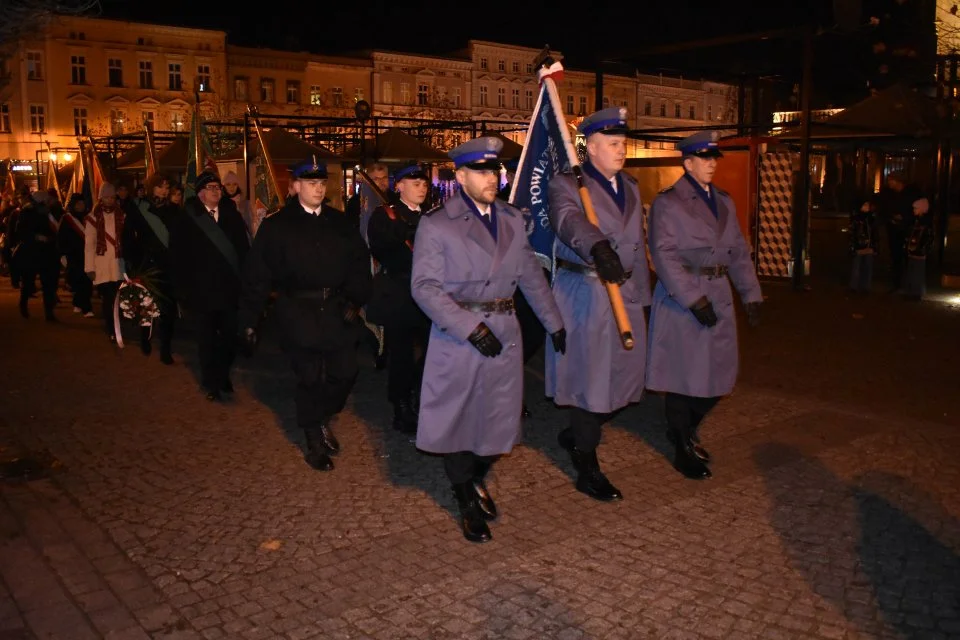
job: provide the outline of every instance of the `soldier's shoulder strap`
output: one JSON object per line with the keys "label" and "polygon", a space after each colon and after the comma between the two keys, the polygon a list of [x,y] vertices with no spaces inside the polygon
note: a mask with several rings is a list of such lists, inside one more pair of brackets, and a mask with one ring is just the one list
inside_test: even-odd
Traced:
{"label": "soldier's shoulder strap", "polygon": [[423,216],[427,216],[427,217],[431,216],[438,211],[443,208],[443,206],[445,205],[441,204],[436,206],[422,214]]}
{"label": "soldier's shoulder strap", "polygon": [[673,191],[675,187],[674,185],[671,185],[659,191],[659,194],[665,194],[669,193]]}
{"label": "soldier's shoulder strap", "polygon": [[710,185],[716,190],[717,194],[727,196],[729,197],[729,193],[726,191],[718,187],[714,184],[715,185]]}
{"label": "soldier's shoulder strap", "polygon": [[637,180],[634,176],[630,174],[625,171],[620,172],[624,180],[633,184],[636,185],[638,184]]}

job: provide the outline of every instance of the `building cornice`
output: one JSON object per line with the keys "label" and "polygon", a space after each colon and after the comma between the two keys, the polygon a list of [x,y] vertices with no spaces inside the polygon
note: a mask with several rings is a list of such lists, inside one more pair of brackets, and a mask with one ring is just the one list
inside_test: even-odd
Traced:
{"label": "building cornice", "polygon": [[135,30],[140,34],[204,37],[208,38],[212,35],[225,39],[227,35],[227,31],[212,29],[205,29],[149,23],[117,20],[108,18],[76,16],[57,16],[57,23],[66,27],[83,28],[89,27],[94,29],[103,27],[103,23],[115,25],[118,31],[127,32]]}
{"label": "building cornice", "polygon": [[473,70],[473,63],[468,60],[462,60],[433,56],[387,51],[374,51],[370,54],[375,68],[379,64],[393,64],[450,70],[469,71]]}

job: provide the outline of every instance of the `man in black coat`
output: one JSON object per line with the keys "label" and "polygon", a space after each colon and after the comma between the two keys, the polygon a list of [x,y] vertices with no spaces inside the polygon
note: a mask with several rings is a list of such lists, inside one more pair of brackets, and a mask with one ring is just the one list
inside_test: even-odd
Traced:
{"label": "man in black coat", "polygon": [[195,179],[196,195],[185,202],[185,211],[176,221],[170,236],[170,266],[174,292],[182,307],[196,316],[201,377],[201,384],[208,400],[219,400],[223,392],[231,393],[234,389],[228,375],[235,353],[237,329],[237,311],[241,287],[240,272],[249,248],[245,224],[235,206],[221,202],[222,183],[216,174],[205,171]]}
{"label": "man in black coat", "polygon": [[22,275],[22,285],[20,291],[20,313],[25,318],[29,316],[28,303],[35,280],[39,276],[42,288],[45,319],[49,322],[55,322],[54,309],[57,302],[57,290],[60,266],[57,244],[58,225],[48,205],[49,197],[45,190],[31,193],[29,202],[21,210],[17,224],[17,235],[20,242],[20,248],[17,256]]}
{"label": "man in black coat", "polygon": [[324,204],[327,178],[326,165],[312,157],[293,168],[293,176],[297,200],[262,221],[245,265],[240,316],[241,337],[251,351],[256,341],[256,325],[271,291],[276,291],[275,315],[282,330],[282,346],[289,355],[298,381],[295,398],[298,425],[303,429],[306,441],[305,461],[317,470],[333,470],[331,455],[339,452],[339,445],[329,426],[329,420],[343,409],[358,373],[357,344],[359,338],[358,313],[370,296],[371,281],[369,252],[358,230],[341,211]]}
{"label": "man in black coat", "polygon": [[396,202],[379,206],[371,215],[368,227],[368,239],[371,252],[382,268],[375,279],[374,294],[367,308],[367,319],[384,327],[388,353],[388,398],[394,407],[393,428],[410,435],[416,432],[418,399],[431,323],[412,299],[410,287],[414,238],[428,191],[428,176],[418,165],[411,165],[398,170],[393,177],[399,194]]}
{"label": "man in black coat", "polygon": [[[169,202],[170,182],[165,176],[156,173],[147,180],[145,187],[148,197],[140,200],[137,206],[130,205],[124,225],[122,246],[125,260],[131,273],[136,276],[148,276],[157,289],[157,302],[160,314],[157,325],[161,348],[160,359],[165,365],[172,365],[172,338],[177,311],[177,307],[170,276],[170,232],[182,214],[178,208]],[[146,356],[151,353],[152,327],[141,327],[141,350]]]}

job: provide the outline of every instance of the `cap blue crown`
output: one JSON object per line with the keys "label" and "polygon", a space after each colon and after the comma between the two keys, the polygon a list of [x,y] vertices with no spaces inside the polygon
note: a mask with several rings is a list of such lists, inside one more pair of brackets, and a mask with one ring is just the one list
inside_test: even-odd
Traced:
{"label": "cap blue crown", "polygon": [[484,165],[494,165],[499,163],[499,154],[503,147],[503,141],[497,137],[488,136],[472,139],[449,151],[448,155],[452,158],[457,169],[467,165],[477,164]]}
{"label": "cap blue crown", "polygon": [[719,149],[719,133],[716,131],[704,131],[688,136],[677,143],[676,148],[684,155],[692,155],[708,157],[721,157],[722,154]]}
{"label": "cap blue crown", "polygon": [[578,131],[581,135],[588,136],[594,133],[621,134],[626,132],[629,128],[627,124],[628,110],[624,107],[611,107],[591,114],[583,119],[578,127]]}
{"label": "cap blue crown", "polygon": [[318,158],[315,154],[293,166],[292,171],[293,177],[297,179],[326,179],[328,176],[326,164],[322,158]]}
{"label": "cap blue crown", "polygon": [[415,164],[401,168],[394,173],[394,179],[396,183],[403,179],[410,177],[422,179],[427,179],[427,174],[419,165]]}

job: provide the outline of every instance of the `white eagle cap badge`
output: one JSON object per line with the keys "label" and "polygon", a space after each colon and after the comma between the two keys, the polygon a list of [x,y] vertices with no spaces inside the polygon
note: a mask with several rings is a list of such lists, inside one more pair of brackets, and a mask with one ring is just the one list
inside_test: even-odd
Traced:
{"label": "white eagle cap badge", "polygon": [[314,171],[317,171],[319,168],[317,160],[315,153],[313,156],[312,154],[313,163],[313,167],[312,167]]}
{"label": "white eagle cap badge", "polygon": [[627,117],[627,110],[625,107],[621,107],[619,111],[619,119],[625,121]]}

